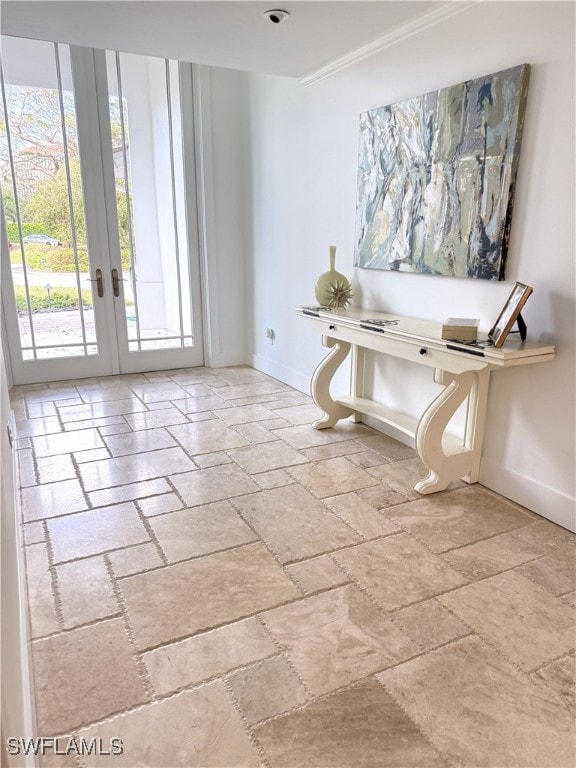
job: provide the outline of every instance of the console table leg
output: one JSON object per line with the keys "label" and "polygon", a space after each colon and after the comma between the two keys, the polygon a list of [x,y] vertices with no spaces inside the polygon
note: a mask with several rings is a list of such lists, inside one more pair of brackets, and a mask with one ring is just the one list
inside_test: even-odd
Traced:
{"label": "console table leg", "polygon": [[[358,398],[363,396],[364,388],[364,379],[365,349],[353,343],[351,355],[351,374],[350,393],[353,398]],[[362,413],[354,412],[351,420],[357,423],[362,423],[363,419]]]}
{"label": "console table leg", "polygon": [[330,383],[336,371],[347,356],[351,347],[350,343],[338,340],[332,337],[322,336],[323,345],[332,349],[315,370],[311,383],[311,395],[316,405],[324,412],[324,416],[314,422],[312,426],[316,429],[322,429],[334,426],[340,419],[345,418],[353,414],[353,410],[335,402],[330,395]]}
{"label": "console table leg", "polygon": [[[489,369],[466,372],[457,375],[435,370],[434,380],[438,383],[445,384],[445,388],[426,410],[419,422],[416,433],[416,446],[419,457],[429,470],[428,476],[413,487],[421,494],[433,493],[444,489],[453,481],[467,475],[471,478],[470,482],[476,482],[480,459]],[[451,453],[445,453],[442,446],[442,439],[449,421],[466,398],[468,398],[468,409],[465,439],[461,449]]]}

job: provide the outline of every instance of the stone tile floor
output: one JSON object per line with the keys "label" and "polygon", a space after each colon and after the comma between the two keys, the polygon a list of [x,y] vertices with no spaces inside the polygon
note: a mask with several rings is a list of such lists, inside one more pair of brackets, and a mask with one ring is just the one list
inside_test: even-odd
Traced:
{"label": "stone tile floor", "polygon": [[334,429],[315,431],[310,425],[317,412],[310,398],[250,368],[194,369],[17,387],[11,391],[16,416],[38,726],[40,735],[123,741],[123,755],[46,756],[44,766],[194,766],[347,767],[468,766],[569,768],[575,765],[574,728],[575,535],[481,487],[458,483],[445,492],[422,498],[411,489],[423,470],[413,451],[363,425],[343,421]]}

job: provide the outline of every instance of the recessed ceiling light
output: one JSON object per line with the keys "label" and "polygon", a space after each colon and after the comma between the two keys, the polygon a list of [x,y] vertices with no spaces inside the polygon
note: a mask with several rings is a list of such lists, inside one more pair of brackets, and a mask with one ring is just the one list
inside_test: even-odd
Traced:
{"label": "recessed ceiling light", "polygon": [[272,9],[265,12],[264,15],[271,23],[275,24],[279,24],[290,16],[290,15],[287,11],[278,9]]}

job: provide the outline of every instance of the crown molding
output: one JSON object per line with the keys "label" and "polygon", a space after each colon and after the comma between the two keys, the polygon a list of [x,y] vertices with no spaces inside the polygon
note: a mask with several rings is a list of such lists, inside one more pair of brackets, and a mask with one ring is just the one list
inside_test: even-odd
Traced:
{"label": "crown molding", "polygon": [[483,2],[483,0],[455,0],[447,2],[415,19],[399,26],[387,33],[322,67],[299,78],[299,83],[305,87],[313,85],[326,78],[398,43],[452,17],[468,10]]}

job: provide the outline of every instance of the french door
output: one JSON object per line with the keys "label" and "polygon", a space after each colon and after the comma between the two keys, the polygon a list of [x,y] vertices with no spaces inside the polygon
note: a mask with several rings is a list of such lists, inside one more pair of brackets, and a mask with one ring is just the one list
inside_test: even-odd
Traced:
{"label": "french door", "polygon": [[0,155],[2,191],[2,301],[14,383],[25,383],[202,365],[203,359],[195,182],[192,74],[190,64],[132,54],[91,49],[3,36],[2,45]]}

